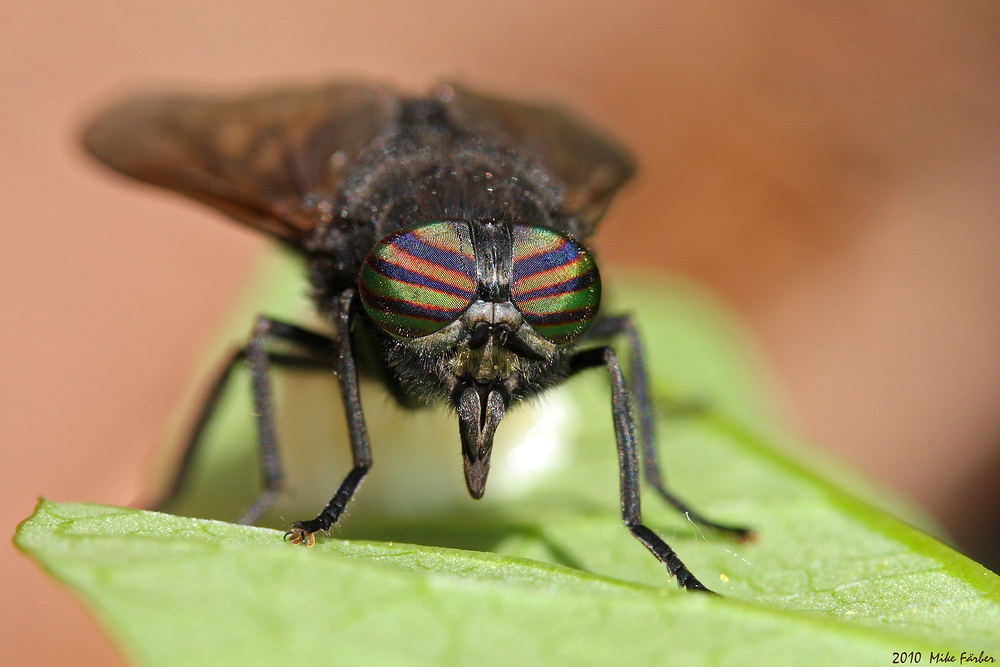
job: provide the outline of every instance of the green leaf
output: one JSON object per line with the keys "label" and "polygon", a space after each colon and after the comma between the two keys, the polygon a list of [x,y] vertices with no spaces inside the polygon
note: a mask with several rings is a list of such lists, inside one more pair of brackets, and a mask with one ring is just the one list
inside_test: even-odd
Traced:
{"label": "green leaf", "polygon": [[[895,650],[1000,656],[1000,578],[910,524],[931,527],[920,515],[802,446],[780,423],[761,364],[733,320],[696,287],[633,277],[608,290],[616,310],[631,310],[639,317],[660,417],[661,465],[678,495],[719,521],[753,526],[759,539],[742,545],[698,528],[644,488],[643,517],[720,598],[679,591],[662,566],[623,528],[618,512],[618,474],[607,377],[597,370],[579,375],[537,404],[512,413],[500,427],[486,499],[474,503],[465,492],[455,418],[442,411],[401,411],[372,383],[362,389],[376,463],[343,525],[312,549],[296,548],[281,539],[288,520],[309,517],[327,500],[349,463],[335,384],[315,372],[279,376],[279,427],[289,468],[287,491],[267,520],[276,530],[127,509],[43,501],[15,536],[16,545],[80,595],[131,657],[141,665],[318,663],[351,665],[890,664]],[[236,372],[209,430],[192,479],[173,507],[182,514],[232,519],[253,498],[259,473],[254,462],[254,434],[245,374]],[[201,390],[226,348],[241,344],[256,310],[301,322],[309,315],[299,266],[288,256],[275,254],[211,352],[172,431],[183,434]]]}

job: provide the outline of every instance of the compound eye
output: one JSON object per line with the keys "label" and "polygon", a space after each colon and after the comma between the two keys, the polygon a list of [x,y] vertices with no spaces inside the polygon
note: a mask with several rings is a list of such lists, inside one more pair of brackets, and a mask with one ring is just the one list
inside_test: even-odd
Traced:
{"label": "compound eye", "polygon": [[543,337],[556,344],[569,343],[583,333],[595,319],[600,304],[601,288],[598,270],[591,254],[581,245],[569,237],[546,228],[515,224],[513,231],[513,270],[511,286],[512,301],[524,316],[526,321]]}
{"label": "compound eye", "polygon": [[477,290],[475,256],[468,225],[465,221],[429,221],[401,229],[388,235],[375,245],[364,260],[360,276],[360,296],[366,312],[377,325],[389,334],[401,339],[413,339],[436,332],[459,317],[472,302]]}

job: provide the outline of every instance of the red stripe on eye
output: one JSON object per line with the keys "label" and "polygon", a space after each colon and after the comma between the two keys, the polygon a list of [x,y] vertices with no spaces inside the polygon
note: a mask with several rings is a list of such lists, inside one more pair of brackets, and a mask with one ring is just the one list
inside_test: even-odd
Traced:
{"label": "red stripe on eye", "polygon": [[[476,286],[475,278],[461,271],[451,267],[431,262],[413,255],[397,246],[393,246],[394,250],[392,253],[379,254],[379,258],[386,262],[426,279],[444,283],[464,292],[474,293]],[[413,283],[420,285],[424,283]]]}

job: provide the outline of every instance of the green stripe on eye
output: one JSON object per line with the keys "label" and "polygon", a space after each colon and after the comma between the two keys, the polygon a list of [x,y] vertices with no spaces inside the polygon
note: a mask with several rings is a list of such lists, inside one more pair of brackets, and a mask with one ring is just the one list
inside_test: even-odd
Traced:
{"label": "green stripe on eye", "polygon": [[366,264],[362,270],[362,278],[370,293],[378,297],[394,299],[428,309],[440,309],[451,311],[464,309],[468,304],[468,299],[460,296],[384,276],[374,270]]}
{"label": "green stripe on eye", "polygon": [[557,294],[551,296],[534,299],[520,303],[518,307],[523,313],[538,317],[549,315],[566,313],[570,311],[582,311],[594,306],[593,285],[582,290]]}
{"label": "green stripe on eye", "polygon": [[589,327],[590,321],[583,323],[577,323],[557,325],[539,326],[534,327],[539,334],[545,338],[555,343],[560,344],[569,342],[581,335]]}
{"label": "green stripe on eye", "polygon": [[384,314],[371,317],[379,326],[389,333],[402,338],[418,338],[437,331],[448,323],[430,322],[424,319],[394,313],[390,317]]}

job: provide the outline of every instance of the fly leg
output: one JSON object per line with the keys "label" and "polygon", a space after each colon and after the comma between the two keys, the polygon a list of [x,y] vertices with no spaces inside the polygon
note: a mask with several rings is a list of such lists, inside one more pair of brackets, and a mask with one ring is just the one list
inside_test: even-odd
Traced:
{"label": "fly leg", "polygon": [[259,438],[259,446],[263,475],[263,490],[254,503],[244,511],[238,523],[252,524],[263,515],[277,497],[283,483],[283,473],[277,443],[277,435],[274,417],[270,367],[273,357],[268,350],[268,344],[272,338],[281,339],[320,355],[323,363],[335,365],[332,356],[337,343],[329,338],[300,327],[265,317],[258,317],[252,337],[246,351],[246,357],[250,370]]}
{"label": "fly leg", "polygon": [[315,533],[321,530],[328,531],[338,521],[369,470],[372,462],[369,441],[360,402],[356,364],[352,347],[350,330],[356,290],[350,289],[340,295],[334,314],[334,319],[339,333],[335,348],[336,373],[338,377],[347,420],[353,461],[353,467],[325,508],[314,519],[294,523],[285,538],[295,544],[314,545]]}
{"label": "fly leg", "polygon": [[753,539],[753,531],[748,528],[720,523],[706,518],[666,488],[660,473],[656,448],[655,420],[649,394],[645,363],[642,343],[631,316],[625,315],[613,317],[605,317],[596,321],[585,334],[589,338],[600,338],[623,334],[627,336],[630,347],[630,373],[633,399],[638,413],[643,459],[643,469],[645,478],[658,492],[665,501],[697,523],[724,533],[730,534],[741,540]]}
{"label": "fly leg", "polygon": [[709,591],[687,568],[669,545],[651,530],[642,524],[639,491],[639,467],[635,424],[632,415],[628,391],[617,356],[611,347],[599,347],[576,352],[570,360],[570,369],[572,373],[599,366],[605,366],[609,373],[612,385],[612,409],[619,457],[622,519],[632,534],[661,562],[667,567],[669,573],[675,577],[679,586],[691,590]]}
{"label": "fly leg", "polygon": [[[259,407],[263,403],[270,406],[270,387],[266,377],[269,365],[310,370],[333,370],[335,366],[331,356],[334,342],[325,337],[288,324],[261,317],[254,328],[254,337],[248,347],[234,352],[217,376],[208,393],[186,443],[177,469],[165,494],[150,506],[157,511],[164,511],[179,497],[189,480],[201,441],[235,369],[241,364],[250,361],[252,349],[257,362],[255,371],[251,362],[251,372],[255,377],[254,385],[258,419],[265,422],[265,428],[260,432],[259,447],[263,470],[264,492],[240,518],[240,523],[251,524],[259,518],[271,503],[280,487],[283,476],[275,441],[273,419],[269,410],[262,412]],[[311,350],[315,356],[266,351],[266,339],[269,334],[284,338]],[[265,397],[258,396],[260,386],[265,391]],[[266,356],[262,365],[261,354]]]}

